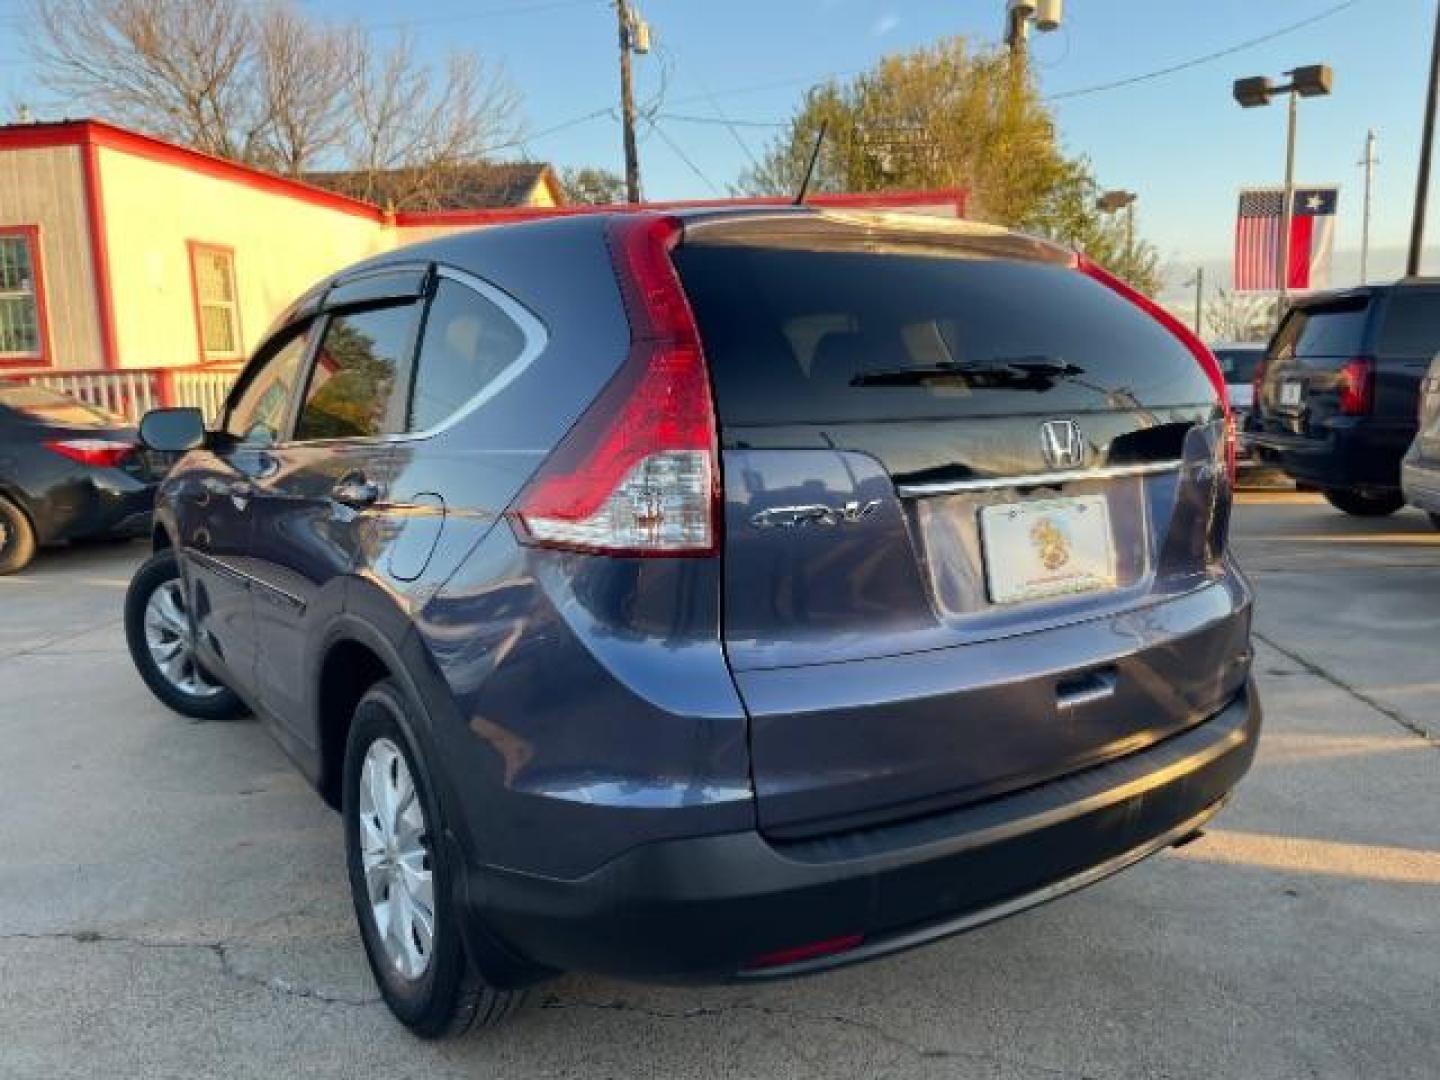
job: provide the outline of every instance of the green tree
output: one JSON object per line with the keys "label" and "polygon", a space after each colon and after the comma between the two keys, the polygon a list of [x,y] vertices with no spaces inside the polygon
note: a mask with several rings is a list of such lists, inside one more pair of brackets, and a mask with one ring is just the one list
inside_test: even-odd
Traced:
{"label": "green tree", "polygon": [[1154,247],[1139,239],[1127,250],[1123,219],[1106,218],[1094,207],[1098,187],[1087,159],[1067,156],[1059,144],[1054,120],[1027,71],[1014,65],[1005,51],[973,48],[964,38],[955,37],[909,52],[885,57],[872,69],[847,81],[831,80],[808,89],[788,129],[774,141],[759,164],[741,175],[739,187],[750,194],[787,194],[797,191],[822,124],[827,132],[811,185],[812,190],[861,192],[944,187],[966,187],[971,217],[1040,234],[1078,248],[1149,293],[1160,288],[1159,259]]}
{"label": "green tree", "polygon": [[607,205],[625,202],[626,194],[624,180],[619,174],[607,169],[596,167],[567,168],[562,169],[559,177],[569,202],[579,205]]}

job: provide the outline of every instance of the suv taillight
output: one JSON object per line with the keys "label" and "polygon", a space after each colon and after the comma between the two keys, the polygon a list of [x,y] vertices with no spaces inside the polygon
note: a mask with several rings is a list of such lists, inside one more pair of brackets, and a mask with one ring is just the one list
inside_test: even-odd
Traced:
{"label": "suv taillight", "polygon": [[1339,370],[1338,395],[1338,410],[1341,415],[1352,416],[1363,416],[1371,414],[1374,398],[1375,364],[1372,357],[1356,357],[1346,362]]}
{"label": "suv taillight", "polygon": [[522,540],[530,544],[618,555],[711,555],[717,551],[720,488],[715,415],[706,366],[695,322],[669,255],[682,231],[677,218],[637,213],[614,220],[606,234],[631,329],[630,353],[623,367],[526,486],[511,512]]}
{"label": "suv taillight", "polygon": [[1190,352],[1207,376],[1215,390],[1218,405],[1222,412],[1225,428],[1225,452],[1226,466],[1232,485],[1236,476],[1237,435],[1236,427],[1229,403],[1229,395],[1222,366],[1211,351],[1198,336],[1173,315],[1151,299],[1082,254],[1078,254],[1075,263],[1078,270],[1109,288],[1141,309],[1172,333]]}

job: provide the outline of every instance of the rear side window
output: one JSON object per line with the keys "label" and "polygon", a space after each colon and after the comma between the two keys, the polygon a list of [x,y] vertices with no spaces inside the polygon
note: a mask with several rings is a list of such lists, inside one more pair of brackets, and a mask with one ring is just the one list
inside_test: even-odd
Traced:
{"label": "rear side window", "polygon": [[332,438],[369,438],[404,430],[404,398],[418,315],[418,304],[411,303],[338,315],[329,320],[312,366],[310,380],[296,426],[296,440]]}
{"label": "rear side window", "polygon": [[424,432],[440,425],[491,386],[523,355],[527,344],[524,332],[499,306],[472,289],[442,277],[427,316],[423,341],[418,356],[411,404],[409,429]]}
{"label": "rear side window", "polygon": [[308,328],[294,336],[263,360],[242,391],[230,413],[225,425],[226,432],[242,442],[264,445],[274,444],[282,439],[285,420],[299,382],[302,364],[311,333]]}
{"label": "rear side window", "polygon": [[1182,343],[1154,320],[1098,282],[1066,267],[1003,259],[926,254],[692,243],[677,248],[674,258],[698,320],[714,383],[721,420],[726,426],[936,418],[1195,404],[1213,401],[1213,388]]}
{"label": "rear side window", "polygon": [[1440,292],[1425,290],[1401,289],[1391,294],[1386,305],[1378,352],[1391,356],[1430,358],[1440,351]]}
{"label": "rear side window", "polygon": [[1369,298],[1359,297],[1333,303],[1296,308],[1287,315],[1271,347],[1276,357],[1328,357],[1351,358],[1362,352],[1369,309]]}

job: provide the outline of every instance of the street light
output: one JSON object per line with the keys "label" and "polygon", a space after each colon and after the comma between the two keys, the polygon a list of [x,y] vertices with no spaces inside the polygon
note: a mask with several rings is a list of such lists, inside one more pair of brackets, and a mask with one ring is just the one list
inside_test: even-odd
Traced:
{"label": "street light", "polygon": [[1007,0],[1005,39],[1013,58],[1023,59],[1024,47],[1031,25],[1041,32],[1050,32],[1059,28],[1063,19],[1063,0]]}
{"label": "street light", "polygon": [[1285,177],[1280,236],[1280,242],[1277,246],[1277,286],[1278,290],[1277,319],[1283,315],[1287,298],[1290,257],[1290,238],[1293,215],[1294,189],[1294,165],[1296,138],[1297,104],[1298,98],[1330,95],[1333,83],[1333,73],[1329,65],[1317,64],[1299,67],[1285,73],[1290,79],[1289,83],[1276,85],[1267,76],[1254,76],[1235,80],[1232,91],[1235,99],[1243,108],[1267,106],[1276,95],[1288,94],[1288,121]]}
{"label": "street light", "polygon": [[1124,209],[1126,213],[1126,246],[1125,251],[1127,263],[1133,258],[1134,240],[1134,205],[1138,197],[1136,193],[1120,188],[1102,193],[1096,200],[1096,208],[1102,212],[1112,214]]}

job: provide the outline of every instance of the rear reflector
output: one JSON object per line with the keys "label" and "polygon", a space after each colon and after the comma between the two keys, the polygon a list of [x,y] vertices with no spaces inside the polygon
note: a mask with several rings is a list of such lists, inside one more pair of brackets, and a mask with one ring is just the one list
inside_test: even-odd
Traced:
{"label": "rear reflector", "polygon": [[752,971],[783,967],[803,962],[850,951],[864,943],[864,934],[851,934],[763,954],[744,964],[744,970]]}
{"label": "rear reflector", "polygon": [[631,348],[624,366],[533,477],[511,511],[522,540],[530,544],[617,555],[711,555],[716,552],[719,493],[718,440],[708,375],[694,319],[668,254],[682,232],[678,219],[652,214],[636,214],[616,219],[607,230],[610,249],[631,329]]}
{"label": "rear reflector", "polygon": [[1229,396],[1222,366],[1208,347],[1191,329],[1149,297],[1137,290],[1084,255],[1077,255],[1076,266],[1082,273],[1103,284],[1144,311],[1172,333],[1192,354],[1215,388],[1218,401],[1226,422],[1226,467],[1233,484],[1236,473],[1236,432],[1229,404]]}
{"label": "rear reflector", "polygon": [[93,467],[118,467],[135,451],[132,444],[114,440],[96,439],[74,439],[68,440],[45,441],[46,448],[71,460]]}
{"label": "rear reflector", "polygon": [[1339,395],[1338,410],[1343,415],[1352,416],[1370,415],[1373,406],[1375,371],[1374,359],[1367,357],[1357,357],[1348,361],[1340,368],[1338,388]]}

